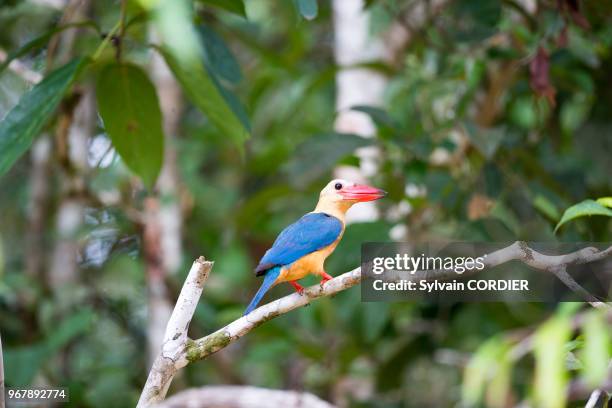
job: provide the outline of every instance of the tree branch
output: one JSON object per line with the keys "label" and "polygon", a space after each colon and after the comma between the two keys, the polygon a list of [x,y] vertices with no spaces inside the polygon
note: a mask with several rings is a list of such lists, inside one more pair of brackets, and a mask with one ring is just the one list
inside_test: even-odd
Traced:
{"label": "tree branch", "polygon": [[[139,402],[138,407],[145,407],[163,400],[174,375],[179,369],[191,363],[205,358],[222,349],[260,325],[271,319],[308,304],[315,299],[334,295],[360,283],[362,278],[361,271],[359,267],[336,277],[322,285],[315,285],[305,289],[303,295],[295,293],[273,301],[256,309],[248,315],[240,318],[211,334],[196,340],[187,339],[187,330],[205,280],[212,266],[212,262],[207,262],[201,257],[194,264],[184,285],[167,328],[162,353],[156,360],[148,378]],[[536,269],[553,273],[569,265],[589,263],[603,259],[612,254],[612,246],[602,251],[589,247],[565,255],[546,255],[529,248],[525,242],[516,242],[510,246],[488,254],[484,262],[486,267],[493,267],[514,260],[518,260]],[[410,279],[419,280],[443,279],[454,275],[454,271],[441,270],[437,271],[420,271],[412,275]]]}
{"label": "tree branch", "polygon": [[[571,382],[568,391],[570,400],[580,400],[588,397],[585,408],[607,407],[606,403],[609,401],[612,390],[612,359],[608,366],[608,371],[607,375],[599,386],[594,389],[592,385],[585,382],[582,378]],[[609,317],[608,322],[612,321]]]}
{"label": "tree branch", "polygon": [[199,257],[192,265],[167,325],[161,352],[155,360],[151,369],[138,403],[138,407],[146,407],[163,400],[174,376],[178,370],[186,365],[185,352],[186,345],[188,344],[187,331],[202,292],[204,284],[213,266],[213,262],[207,261],[203,257]]}
{"label": "tree branch", "polygon": [[590,395],[585,407],[586,408],[607,407],[607,403],[609,399],[608,395],[603,391],[599,389],[595,389]]}
{"label": "tree branch", "polygon": [[[511,245],[486,255],[483,261],[485,268],[491,268],[513,260],[517,260],[539,271],[552,273],[571,289],[583,296],[584,300],[590,303],[592,307],[605,308],[610,308],[610,304],[602,302],[577,283],[567,272],[567,266],[595,262],[612,255],[612,246],[600,251],[593,247],[587,247],[571,253],[560,255],[549,255],[543,254],[531,248],[524,241],[517,241]],[[435,279],[443,279],[456,277],[454,270],[437,269],[431,270],[417,271],[409,277],[404,279],[415,281]],[[477,268],[464,272],[461,276],[468,276],[480,272]],[[388,274],[386,280],[393,281],[399,279],[399,275],[395,276]]]}
{"label": "tree branch", "polygon": [[310,393],[285,390],[277,390],[248,386],[222,386],[208,386],[185,390],[171,397],[157,407],[162,408],[216,408],[220,407],[229,408],[299,408],[303,407],[312,408],[333,408],[333,405]]}
{"label": "tree branch", "polygon": [[359,283],[361,279],[361,268],[356,268],[351,271],[334,278],[323,285],[315,285],[305,289],[302,295],[295,293],[276,300],[258,308],[249,314],[240,318],[211,334],[191,342],[186,349],[186,357],[188,362],[193,362],[205,358],[230,344],[265,322],[290,311],[306,305],[312,301],[321,297],[332,296]]}

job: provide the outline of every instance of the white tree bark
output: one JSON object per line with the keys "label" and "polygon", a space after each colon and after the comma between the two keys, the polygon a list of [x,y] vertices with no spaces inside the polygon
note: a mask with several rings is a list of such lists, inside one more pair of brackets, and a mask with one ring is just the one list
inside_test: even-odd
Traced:
{"label": "white tree bark", "polygon": [[172,312],[172,307],[168,298],[168,292],[165,280],[167,274],[162,261],[164,255],[161,249],[162,232],[159,214],[160,210],[160,203],[158,197],[148,197],[144,202],[143,233],[142,243],[145,262],[145,271],[147,283],[147,301],[148,305],[147,316],[147,335],[149,363],[153,363],[163,343],[165,328]]}
{"label": "white tree bark", "polygon": [[48,210],[47,205],[49,193],[49,176],[51,149],[51,141],[48,134],[43,134],[39,138],[33,145],[30,153],[31,165],[31,169],[29,177],[29,198],[27,211],[28,223],[26,235],[26,244],[29,255],[26,260],[26,267],[25,272],[32,278],[42,277],[45,260],[46,249],[44,243],[44,234]]}
{"label": "white tree bark", "polygon": [[[358,66],[366,63],[383,61],[395,65],[401,57],[402,51],[411,40],[413,31],[421,29],[428,20],[442,9],[448,0],[415,1],[406,6],[407,10],[397,17],[403,21],[394,21],[387,31],[378,38],[372,36],[370,26],[370,17],[363,0],[333,0],[333,11],[335,37],[334,50],[335,59],[340,69],[336,76],[336,108],[338,113],[334,127],[337,132],[354,134],[370,139],[376,135],[376,127],[371,118],[365,113],[349,110],[355,105],[379,106],[383,104],[383,96],[387,82],[386,77],[379,72]],[[357,149],[356,154],[360,159],[360,166],[338,166],[335,171],[335,176],[363,183],[378,172],[380,156],[376,146]],[[373,221],[380,218],[374,201],[358,206],[347,215],[347,222],[362,222]]]}
{"label": "white tree bark", "polygon": [[[94,131],[95,119],[95,102],[92,86],[87,86],[74,111],[66,120],[72,120],[65,137],[60,124],[57,139],[58,144],[65,143],[64,147],[57,147],[59,151],[65,150],[68,169],[61,174],[62,196],[56,219],[56,229],[58,237],[52,256],[49,274],[49,283],[51,287],[58,289],[77,280],[78,276],[78,258],[80,246],[78,240],[78,232],[84,220],[85,206],[78,193],[84,190],[85,176],[88,170],[88,141]],[[38,182],[47,182],[45,177]]]}
{"label": "white tree bark", "polygon": [[201,256],[193,263],[167,325],[164,335],[160,353],[155,360],[138,403],[138,407],[146,407],[161,401],[164,399],[172,380],[178,369],[186,365],[186,357],[185,352],[188,342],[187,332],[203,289],[204,284],[213,266],[213,262],[207,261]]}
{"label": "white tree bark", "polygon": [[[337,63],[341,68],[336,75],[336,107],[338,114],[334,127],[337,132],[354,134],[367,138],[372,138],[377,130],[370,117],[364,113],[350,110],[352,106],[360,105],[377,106],[381,104],[386,81],[382,75],[370,69],[356,67],[356,65],[384,59],[384,46],[379,40],[370,37],[369,14],[363,10],[364,0],[333,0],[333,9],[335,40],[334,54]],[[335,176],[362,183],[369,177],[375,174],[377,169],[377,151],[375,147],[366,147],[357,150],[356,154],[360,159],[360,167],[340,166],[335,170]],[[372,221],[378,219],[378,212],[373,201],[357,207],[347,215],[347,222],[359,222]]]}
{"label": "white tree bark", "polygon": [[[155,263],[147,263],[148,267],[147,274],[149,285],[148,349],[149,361],[152,365],[162,344],[164,329],[172,311],[172,306],[167,297],[165,278],[168,274],[176,273],[182,261],[182,216],[179,192],[180,182],[177,161],[176,142],[183,102],[179,86],[165,62],[159,53],[151,52],[151,76],[157,91],[163,117],[164,139],[164,162],[157,185],[159,189],[160,198],[150,198],[145,213],[145,233],[148,240],[147,245],[155,245],[154,253]],[[155,33],[151,31],[150,36],[155,41]]]}
{"label": "white tree bark", "polygon": [[160,102],[160,106],[163,116],[163,123],[165,139],[164,154],[164,162],[158,182],[160,193],[164,199],[160,208],[160,225],[162,232],[161,242],[162,262],[166,271],[172,274],[176,273],[181,265],[182,257],[182,216],[179,193],[180,180],[178,167],[176,146],[178,133],[180,129],[180,121],[183,105],[183,99],[180,87],[162,56],[157,52],[151,52],[151,77],[155,85]]}
{"label": "white tree bark", "polygon": [[[56,219],[56,231],[58,239],[53,250],[48,277],[49,285],[57,290],[76,280],[78,275],[78,258],[79,244],[77,238],[77,233],[83,221],[84,215],[84,205],[78,195],[84,188],[84,177],[88,167],[88,141],[94,130],[96,115],[94,92],[92,86],[86,86],[82,91],[82,95],[73,111],[62,114],[56,127],[55,150],[66,168],[61,177],[61,198]],[[54,61],[58,64],[65,64],[70,58],[75,40],[80,30],[67,30],[50,42],[48,55],[52,56],[55,51]],[[81,20],[86,16],[89,5],[89,0],[70,0],[65,8],[61,23],[67,23]]]}
{"label": "white tree bark", "polygon": [[285,390],[277,390],[246,386],[207,386],[183,391],[171,397],[157,407],[162,408],[285,408],[333,408],[333,405],[310,393]]}
{"label": "white tree bark", "polygon": [[[597,408],[597,405],[602,403],[601,402],[603,392],[599,389],[597,389],[593,391],[586,403],[585,408]],[[599,405],[602,406],[604,405]]]}
{"label": "white tree bark", "polygon": [[[313,300],[323,297],[332,296],[361,282],[361,268],[357,268],[336,277],[322,285],[315,285],[305,289],[303,294],[294,293],[271,302],[260,307],[211,334],[196,340],[191,340],[186,337],[189,322],[193,314],[204,283],[212,264],[200,258],[194,264],[184,285],[167,328],[161,355],[156,360],[147,380],[139,401],[138,407],[148,407],[163,400],[170,384],[177,371],[190,363],[204,359],[229,345],[263,323],[297,308],[307,305]],[[559,268],[570,264],[594,262],[612,256],[612,246],[599,252],[596,248],[586,248],[568,254],[552,256],[539,253],[522,242],[517,242],[509,246],[489,254],[485,258],[485,267],[490,268],[514,260],[520,261],[536,269],[553,273]],[[444,278],[455,272],[445,271],[416,272],[411,278],[415,280],[427,280]],[[592,304],[596,307],[608,307],[607,304]]]}

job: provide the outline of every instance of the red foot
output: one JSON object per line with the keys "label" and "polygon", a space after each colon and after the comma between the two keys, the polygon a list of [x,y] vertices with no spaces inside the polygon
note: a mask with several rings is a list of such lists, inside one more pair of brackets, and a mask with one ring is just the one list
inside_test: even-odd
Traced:
{"label": "red foot", "polygon": [[295,281],[289,281],[289,283],[293,286],[297,293],[298,293],[301,295],[303,295],[304,291],[304,287],[300,285],[300,284]]}
{"label": "red foot", "polygon": [[322,286],[328,281],[332,279],[333,277],[325,272],[324,271],[321,275],[322,277],[322,281],[321,279],[320,285]]}

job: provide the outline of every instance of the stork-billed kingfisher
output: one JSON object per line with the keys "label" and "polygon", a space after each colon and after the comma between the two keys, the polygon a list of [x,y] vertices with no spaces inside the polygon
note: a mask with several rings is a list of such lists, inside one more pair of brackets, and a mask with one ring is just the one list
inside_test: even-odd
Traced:
{"label": "stork-billed kingfisher", "polygon": [[321,275],[321,285],[333,278],[324,271],[324,261],[335,249],[343,235],[345,227],[345,215],[349,208],[356,203],[376,200],[385,196],[386,192],[370,186],[356,184],[342,179],[335,179],[328,183],[321,192],[315,210],[305,215],[282,231],[276,239],[272,247],[265,253],[255,270],[256,276],[264,275],[264,281],[245,311],[245,315],[255,309],[267,291],[276,284],[283,282],[289,282],[298,293],[302,294],[304,289],[297,281],[309,274]]}

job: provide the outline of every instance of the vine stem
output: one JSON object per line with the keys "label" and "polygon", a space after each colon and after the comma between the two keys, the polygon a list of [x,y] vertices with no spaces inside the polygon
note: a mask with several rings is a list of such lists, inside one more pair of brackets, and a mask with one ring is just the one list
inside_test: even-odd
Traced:
{"label": "vine stem", "polygon": [[94,53],[92,57],[94,61],[98,59],[115,34],[119,30],[122,25],[122,19],[120,18],[119,20],[111,30],[105,37]]}

